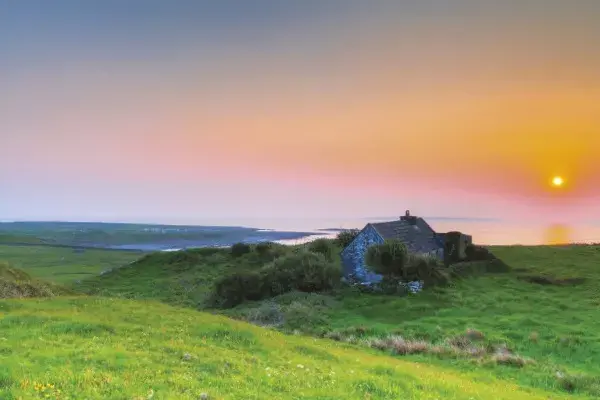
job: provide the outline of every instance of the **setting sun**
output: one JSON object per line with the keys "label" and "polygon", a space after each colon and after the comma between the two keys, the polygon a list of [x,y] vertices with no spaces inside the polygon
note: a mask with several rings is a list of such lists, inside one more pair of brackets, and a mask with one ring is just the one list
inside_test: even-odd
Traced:
{"label": "setting sun", "polygon": [[563,178],[559,176],[555,176],[552,180],[552,184],[554,187],[558,187],[562,186],[564,182]]}

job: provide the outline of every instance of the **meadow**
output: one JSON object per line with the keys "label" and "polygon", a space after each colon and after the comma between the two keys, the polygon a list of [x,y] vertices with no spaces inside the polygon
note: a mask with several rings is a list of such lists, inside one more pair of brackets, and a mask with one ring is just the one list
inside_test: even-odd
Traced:
{"label": "meadow", "polygon": [[16,267],[24,270],[38,278],[63,284],[70,284],[74,281],[92,277],[98,275],[105,270],[122,266],[139,259],[143,253],[137,252],[97,250],[91,249],[76,251],[67,247],[41,246],[28,246],[0,245],[0,260],[5,261]]}
{"label": "meadow", "polygon": [[[206,249],[148,255],[108,274],[76,281],[61,280],[82,296],[0,301],[0,336],[9,371],[0,380],[6,398],[35,398],[33,382],[54,384],[68,399],[80,394],[87,398],[199,398],[203,392],[215,398],[416,399],[522,399],[596,398],[600,397],[600,338],[599,246],[576,245],[568,246],[491,246],[492,252],[513,268],[509,273],[474,276],[406,297],[363,292],[350,286],[321,293],[290,292],[271,299],[244,303],[231,309],[207,308],[206,301],[216,279],[231,271],[258,269],[266,260],[254,252],[235,258],[228,249]],[[33,254],[21,253],[20,267],[34,276],[52,278],[51,274],[40,275]],[[104,270],[113,260],[97,258],[95,270]],[[79,264],[73,261],[62,267],[75,273]],[[24,248],[14,248],[13,261]],[[508,349],[501,358],[496,350]]]}

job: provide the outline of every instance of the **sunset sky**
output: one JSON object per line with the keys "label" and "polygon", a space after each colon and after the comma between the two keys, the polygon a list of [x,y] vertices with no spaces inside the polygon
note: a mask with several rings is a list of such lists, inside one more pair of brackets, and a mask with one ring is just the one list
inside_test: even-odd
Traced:
{"label": "sunset sky", "polygon": [[[151,0],[53,1],[0,0],[0,219],[62,219],[194,223],[210,218],[351,217],[399,215],[407,208],[423,216],[528,217],[552,221],[557,218],[600,218],[600,0],[428,1],[277,0],[159,1]],[[562,189],[549,186],[553,175],[564,177]]]}

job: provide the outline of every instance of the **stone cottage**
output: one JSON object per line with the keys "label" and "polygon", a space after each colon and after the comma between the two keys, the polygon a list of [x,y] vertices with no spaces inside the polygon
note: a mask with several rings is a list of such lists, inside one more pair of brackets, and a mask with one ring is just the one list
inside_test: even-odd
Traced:
{"label": "stone cottage", "polygon": [[341,253],[345,279],[353,278],[366,283],[379,282],[383,277],[370,271],[365,264],[365,257],[368,247],[377,244],[382,244],[385,240],[394,239],[400,240],[406,245],[409,252],[430,255],[443,259],[445,243],[443,234],[437,234],[423,218],[412,216],[407,210],[406,215],[395,221],[373,223],[369,223],[361,230],[357,236]]}

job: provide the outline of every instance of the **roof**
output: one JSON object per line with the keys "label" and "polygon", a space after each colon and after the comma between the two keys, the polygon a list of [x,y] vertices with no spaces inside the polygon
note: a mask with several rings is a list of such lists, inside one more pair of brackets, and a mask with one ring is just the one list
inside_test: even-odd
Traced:
{"label": "roof", "polygon": [[414,217],[414,224],[406,219],[401,219],[387,222],[371,223],[374,228],[384,240],[395,239],[399,240],[406,244],[407,248],[413,252],[428,252],[440,248],[440,244],[436,238],[436,233],[423,218],[418,217]]}

